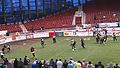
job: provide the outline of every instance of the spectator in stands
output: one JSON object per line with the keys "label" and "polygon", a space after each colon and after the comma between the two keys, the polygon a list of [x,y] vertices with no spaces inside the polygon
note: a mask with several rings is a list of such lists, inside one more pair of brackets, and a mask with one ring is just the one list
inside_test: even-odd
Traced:
{"label": "spectator in stands", "polygon": [[[95,64],[95,67],[94,66],[91,62],[90,60],[88,63],[86,62],[84,58],[82,62],[81,61],[75,62],[74,62],[72,58],[70,58],[69,63],[65,60],[64,59],[64,64],[61,59],[57,60],[56,61],[56,67],[55,66],[55,62],[52,58],[50,61],[49,66],[48,63],[46,60],[41,60],[40,62],[36,59],[33,61],[32,68],[99,68],[104,68],[104,65],[100,62],[97,63],[99,64]],[[24,67],[24,65],[21,58],[20,58],[18,62],[17,58],[15,58],[14,63],[14,68],[30,68],[27,66]],[[4,62],[3,64],[4,68],[9,68],[10,62],[11,64],[11,61],[8,62],[7,57],[6,59],[5,57]],[[115,64],[115,66],[114,64],[112,68],[120,68],[120,66],[117,64]],[[112,65],[108,64],[107,68],[111,68],[111,66]],[[24,59],[28,57],[26,55]],[[13,60],[12,62],[13,63]],[[11,65],[10,67],[11,68]]]}
{"label": "spectator in stands", "polygon": [[23,68],[24,66],[22,59],[21,57],[18,62],[18,68]]}
{"label": "spectator in stands", "polygon": [[74,68],[74,67],[71,61],[69,61],[68,66],[67,68]]}
{"label": "spectator in stands", "polygon": [[60,58],[57,62],[57,68],[62,68],[63,67],[63,63],[61,59]]}
{"label": "spectator in stands", "polygon": [[19,36],[21,34],[18,32],[16,32],[16,36]]}
{"label": "spectator in stands", "polygon": [[111,68],[111,65],[109,64],[108,63],[107,68]]}
{"label": "spectator in stands", "polygon": [[32,25],[32,33],[34,33],[34,27]]}
{"label": "spectator in stands", "polygon": [[55,64],[55,68],[57,68],[57,63],[58,59],[56,59],[55,62],[54,66]]}
{"label": "spectator in stands", "polygon": [[8,33],[7,31],[6,36],[9,36],[9,32]]}
{"label": "spectator in stands", "polygon": [[92,61],[89,61],[87,67],[85,68],[94,68],[94,65],[90,62]]}
{"label": "spectator in stands", "polygon": [[17,58],[15,58],[14,63],[14,68],[18,68],[18,62]]}
{"label": "spectator in stands", "polygon": [[47,64],[46,60],[43,60],[42,64],[42,68],[47,68],[48,65]]}
{"label": "spectator in stands", "polygon": [[104,14],[103,19],[103,20],[107,18],[106,17]]}
{"label": "spectator in stands", "polygon": [[95,14],[94,16],[94,20],[97,20],[97,18]]}
{"label": "spectator in stands", "polygon": [[98,68],[104,68],[104,65],[100,62],[98,62]]}
{"label": "spectator in stands", "polygon": [[39,61],[37,59],[36,57],[32,64],[32,68],[38,68],[38,65]]}
{"label": "spectator in stands", "polygon": [[25,68],[28,68],[29,60],[27,56],[25,56],[24,59],[24,64]]}
{"label": "spectator in stands", "polygon": [[95,24],[97,19],[96,15],[94,15],[94,24]]}
{"label": "spectator in stands", "polygon": [[118,27],[120,27],[120,23],[118,23]]}
{"label": "spectator in stands", "polygon": [[43,62],[39,61],[38,66],[38,68],[42,68],[42,63]]}
{"label": "spectator in stands", "polygon": [[82,68],[86,68],[87,67],[87,63],[84,58],[82,61]]}
{"label": "spectator in stands", "polygon": [[3,66],[5,67],[3,68],[8,68],[8,63],[9,63],[7,58],[3,59],[4,61]]}
{"label": "spectator in stands", "polygon": [[114,17],[118,16],[117,15],[114,11],[113,16]]}
{"label": "spectator in stands", "polygon": [[81,66],[82,66],[80,61],[79,60],[76,64],[75,62],[75,68],[81,68]]}
{"label": "spectator in stands", "polygon": [[93,65],[96,67],[94,68],[98,68],[98,64]]}
{"label": "spectator in stands", "polygon": [[75,66],[75,62],[72,58],[72,56],[69,61],[70,62],[71,61],[73,65],[74,68]]}
{"label": "spectator in stands", "polygon": [[42,25],[41,30],[44,30],[44,26],[43,27]]}
{"label": "spectator in stands", "polygon": [[65,60],[64,59],[63,68],[67,68],[68,64],[69,63]]}
{"label": "spectator in stands", "polygon": [[51,59],[49,65],[51,66],[49,67],[55,68],[54,63],[56,63],[52,60],[54,59]]}
{"label": "spectator in stands", "polygon": [[120,68],[120,66],[117,64],[116,64],[112,67],[115,68]]}

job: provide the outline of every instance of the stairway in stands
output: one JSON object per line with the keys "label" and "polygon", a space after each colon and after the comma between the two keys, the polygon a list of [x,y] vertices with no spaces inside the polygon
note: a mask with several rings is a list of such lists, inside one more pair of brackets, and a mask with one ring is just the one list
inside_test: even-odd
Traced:
{"label": "stairway in stands", "polygon": [[23,25],[25,24],[21,24],[19,25],[22,30],[23,33],[27,33],[28,32],[25,26]]}
{"label": "stairway in stands", "polygon": [[80,25],[85,24],[85,22],[86,14],[82,11],[76,11],[74,15],[73,22],[72,20],[72,25]]}

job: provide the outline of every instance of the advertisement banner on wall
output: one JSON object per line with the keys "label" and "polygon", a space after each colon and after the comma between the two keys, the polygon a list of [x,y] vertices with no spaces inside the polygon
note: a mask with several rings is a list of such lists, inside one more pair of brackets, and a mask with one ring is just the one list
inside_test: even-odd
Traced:
{"label": "advertisement banner on wall", "polygon": [[26,34],[26,39],[30,39],[33,38],[33,34]]}
{"label": "advertisement banner on wall", "polygon": [[64,36],[64,32],[56,32],[56,36]]}
{"label": "advertisement banner on wall", "polygon": [[77,36],[77,35],[76,31],[70,31],[72,32],[67,31],[69,32],[65,31],[64,34],[64,36]]}
{"label": "advertisement banner on wall", "polygon": [[106,27],[110,27],[108,28],[113,27],[118,27],[118,22],[113,22],[111,23],[99,23],[99,27],[103,27],[101,28]]}
{"label": "advertisement banner on wall", "polygon": [[40,33],[36,33],[32,34],[34,35],[34,38],[46,37],[49,37],[49,32],[38,32]]}
{"label": "advertisement banner on wall", "polygon": [[[3,44],[8,42],[12,42],[12,40],[13,42],[12,37],[4,37],[0,39],[0,44]],[[15,41],[16,41],[16,40],[15,39]]]}
{"label": "advertisement banner on wall", "polygon": [[1,30],[3,31],[0,31],[0,35],[7,35],[5,34],[9,31],[5,30]]}
{"label": "advertisement banner on wall", "polygon": [[0,36],[0,43],[5,42],[6,38],[4,36]]}
{"label": "advertisement banner on wall", "polygon": [[64,32],[64,36],[69,36],[69,32]]}
{"label": "advertisement banner on wall", "polygon": [[92,36],[94,34],[91,32],[77,32],[77,36]]}
{"label": "advertisement banner on wall", "polygon": [[51,37],[56,36],[56,32],[54,30],[53,32],[49,32],[49,37]]}
{"label": "advertisement banner on wall", "polygon": [[64,34],[64,36],[77,36],[77,32],[75,31],[65,31]]}
{"label": "advertisement banner on wall", "polygon": [[26,39],[26,35],[20,35],[16,37],[16,40],[25,40]]}
{"label": "advertisement banner on wall", "polygon": [[16,40],[16,36],[12,36],[12,40]]}

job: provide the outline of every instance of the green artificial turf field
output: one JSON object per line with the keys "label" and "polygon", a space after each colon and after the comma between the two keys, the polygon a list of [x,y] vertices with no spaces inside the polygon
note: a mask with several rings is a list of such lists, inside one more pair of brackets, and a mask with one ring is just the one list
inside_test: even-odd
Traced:
{"label": "green artificial turf field", "polygon": [[[56,40],[57,38],[57,43],[53,44],[52,42],[52,38],[45,39],[46,46],[44,47],[46,48],[42,48],[40,45],[40,42],[39,41],[33,42],[33,43],[23,47],[24,48],[18,48],[14,50],[13,49],[11,53],[8,53],[4,56],[7,57],[8,57],[8,59],[20,58],[22,57],[22,58],[26,55],[30,58],[32,57],[30,51],[30,49],[32,46],[35,47],[36,51],[36,57],[40,60],[42,59],[49,60],[53,58],[53,59],[57,59],[62,58],[62,60],[66,59],[70,59],[68,58],[73,57],[74,60],[79,60],[86,59],[88,61],[92,61],[93,63],[97,63],[98,61],[102,61],[102,63],[107,63],[105,64],[112,63],[120,63],[120,37],[118,37],[118,40],[114,42],[115,41],[112,41],[109,37],[109,39],[106,45],[97,44],[95,41],[95,38],[91,37],[86,37],[84,38],[88,40],[85,40],[85,47],[87,48],[83,49],[80,45],[80,37],[74,37],[77,42],[76,49],[77,47],[76,51],[73,52],[70,45],[70,41],[71,37],[57,37]],[[12,44],[16,44],[23,43],[25,45],[27,44],[23,42],[25,41],[23,41],[19,42],[11,43],[12,46]]]}

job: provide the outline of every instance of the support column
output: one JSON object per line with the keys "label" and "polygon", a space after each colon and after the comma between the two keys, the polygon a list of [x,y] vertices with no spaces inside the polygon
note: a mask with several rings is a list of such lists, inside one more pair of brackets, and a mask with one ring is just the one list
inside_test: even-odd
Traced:
{"label": "support column", "polygon": [[78,4],[80,5],[80,3],[81,5],[80,0],[78,0]]}
{"label": "support column", "polygon": [[14,25],[15,23],[15,16],[14,11],[13,0],[10,0],[11,4],[11,12],[13,19]]}
{"label": "support column", "polygon": [[45,2],[46,1],[42,0],[43,2],[43,14],[45,15],[46,14],[45,9]]}
{"label": "support column", "polygon": [[50,13],[53,13],[52,1],[53,0],[50,0]]}
{"label": "support column", "polygon": [[2,0],[2,11],[3,15],[4,23],[7,24],[6,20],[6,16],[4,4],[4,0]]}
{"label": "support column", "polygon": [[20,13],[22,24],[23,22],[23,15],[22,4],[22,0],[19,0],[20,8]]}
{"label": "support column", "polygon": [[35,4],[36,10],[36,17],[38,18],[39,17],[38,8],[38,0],[35,0]]}
{"label": "support column", "polygon": [[74,5],[73,0],[71,0],[72,4],[73,7]]}
{"label": "support column", "polygon": [[31,18],[30,7],[30,0],[27,0],[28,8],[28,14],[29,20]]}

